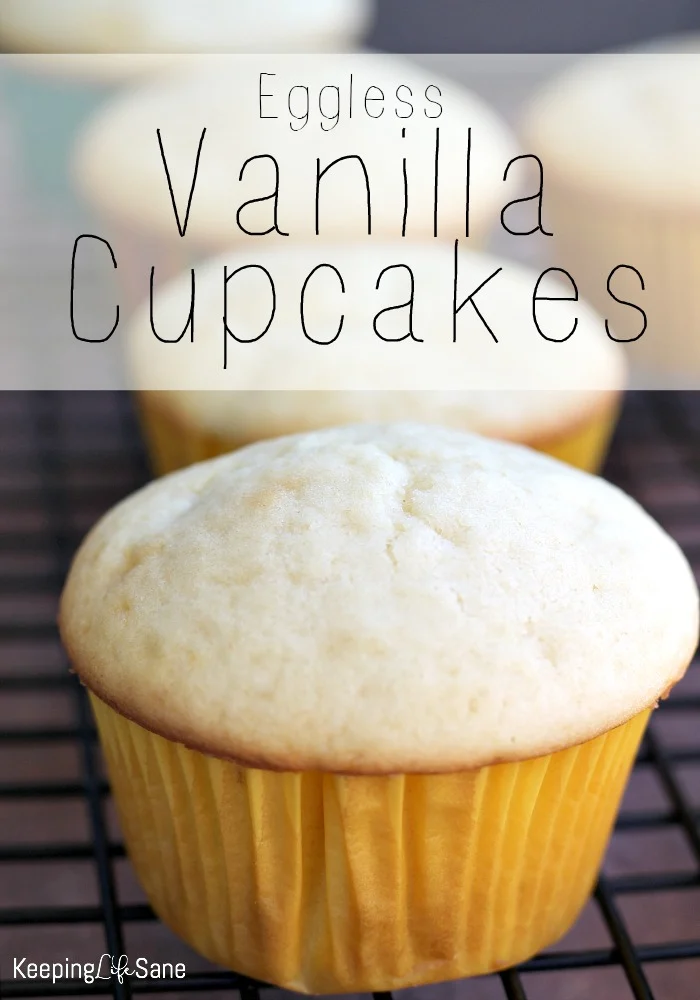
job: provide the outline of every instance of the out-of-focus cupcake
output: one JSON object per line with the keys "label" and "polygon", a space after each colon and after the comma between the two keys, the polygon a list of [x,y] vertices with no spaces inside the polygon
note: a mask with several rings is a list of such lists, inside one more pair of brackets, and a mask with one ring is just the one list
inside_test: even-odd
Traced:
{"label": "out-of-focus cupcake", "polygon": [[[615,422],[627,373],[623,353],[605,334],[603,320],[582,302],[540,303],[537,320],[544,333],[559,339],[577,327],[566,344],[544,340],[533,320],[533,296],[539,273],[512,262],[464,250],[458,257],[458,305],[484,281],[484,287],[459,311],[454,344],[454,252],[446,246],[397,243],[279,247],[255,253],[233,252],[199,266],[195,272],[194,334],[186,325],[191,303],[191,275],[174,280],[135,316],[128,335],[129,367],[154,468],[160,474],[264,438],[342,424],[409,419],[448,425],[530,445],[587,470],[600,469]],[[225,268],[229,276],[242,267],[248,268],[229,281],[226,338],[223,332]],[[571,292],[545,280],[538,293],[565,296]],[[413,276],[412,338],[409,342],[409,265]],[[262,337],[273,308],[271,281],[274,285],[274,319]],[[301,294],[305,286],[303,326],[300,312]],[[329,266],[312,275],[320,261]]]}
{"label": "out-of-focus cupcake", "polygon": [[[208,64],[115,101],[89,125],[76,151],[75,170],[79,188],[102,222],[102,233],[114,246],[122,271],[138,269],[141,297],[147,294],[150,265],[157,264],[157,278],[202,256],[244,242],[309,240],[319,234],[326,243],[351,239],[373,239],[440,240],[469,239],[470,246],[483,243],[503,204],[503,171],[516,150],[511,132],[496,113],[461,86],[397,57],[366,53],[333,57],[270,57],[264,67],[258,59],[210,58]],[[156,130],[160,129],[170,180],[166,176]],[[187,235],[180,237],[171,186],[183,230],[187,216]],[[201,153],[194,188],[195,166],[200,139]],[[188,192],[193,191],[188,217]]]}
{"label": "out-of-focus cupcake", "polygon": [[42,53],[145,53],[236,52],[268,53],[275,52],[332,52],[353,47],[367,28],[372,9],[371,0],[307,0],[301,5],[281,0],[3,0],[0,39],[6,47],[19,52]]}
{"label": "out-of-focus cupcake", "polygon": [[676,544],[631,500],[611,485],[526,449],[443,428],[404,424],[342,428],[264,442],[158,480],[118,506],[94,528],[74,561],[61,602],[60,627],[73,667],[90,692],[127,849],[155,911],[173,930],[210,959],[268,983],[312,993],[381,991],[488,973],[527,959],[570,929],[593,885],[649,712],[685,672],[698,640],[698,593],[690,568]]}
{"label": "out-of-focus cupcake", "polygon": [[39,192],[67,199],[71,196],[66,167],[75,138],[86,121],[121,84],[177,66],[177,53],[248,52],[329,52],[353,50],[365,32],[372,14],[372,0],[310,0],[301,5],[279,0],[2,0],[0,19],[0,45],[8,52],[25,54],[6,58],[1,80],[2,96],[13,111],[22,141],[25,165]]}
{"label": "out-of-focus cupcake", "polygon": [[[700,301],[695,290],[700,253],[700,185],[697,168],[700,157],[700,57],[696,40],[676,38],[649,45],[648,49],[585,58],[542,90],[525,117],[523,134],[526,147],[540,156],[544,164],[546,221],[554,234],[555,259],[573,274],[583,293],[610,319],[620,338],[632,341],[627,349],[641,384],[679,384],[700,375]],[[610,289],[619,300],[639,306],[646,315],[647,329],[640,311],[615,302],[608,290],[608,278],[618,265],[625,265],[610,278]]]}

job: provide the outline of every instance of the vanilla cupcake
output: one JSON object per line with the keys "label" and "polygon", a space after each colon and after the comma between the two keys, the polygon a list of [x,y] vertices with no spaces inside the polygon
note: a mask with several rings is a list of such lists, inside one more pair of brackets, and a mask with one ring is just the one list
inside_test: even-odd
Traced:
{"label": "vanilla cupcake", "polygon": [[[87,127],[75,154],[75,178],[80,191],[101,221],[101,233],[113,244],[122,275],[139,267],[141,288],[147,291],[150,266],[156,265],[158,279],[202,256],[234,245],[301,241],[322,237],[324,242],[404,238],[408,241],[469,239],[471,246],[484,241],[502,206],[503,171],[516,149],[509,128],[480,99],[457,84],[398,57],[366,53],[340,56],[246,58],[218,57],[113,102]],[[167,175],[156,131],[160,130],[167,167]]]}
{"label": "vanilla cupcake", "polygon": [[[542,331],[558,339],[577,327],[565,344],[545,340],[534,323],[532,299],[539,273],[514,263],[467,251],[458,252],[441,245],[394,244],[280,247],[255,253],[234,252],[207,262],[195,270],[194,338],[185,325],[191,302],[191,275],[177,279],[154,297],[152,329],[150,301],[135,317],[127,337],[128,366],[155,472],[163,473],[264,438],[344,424],[408,419],[451,426],[529,445],[593,472],[601,466],[614,425],[626,377],[623,351],[606,336],[604,322],[581,301],[540,302],[536,318]],[[458,304],[483,283],[483,288],[458,313],[454,343],[454,277],[457,272]],[[538,295],[570,296],[570,291],[544,279]],[[408,339],[409,266],[413,277],[412,339]],[[248,267],[229,282],[227,310],[224,305],[224,275]],[[261,338],[272,308],[273,282],[275,317]],[[226,310],[229,333],[224,337],[222,318]],[[299,306],[304,288],[304,327]],[[320,261],[328,266],[313,274]]]}
{"label": "vanilla cupcake", "polygon": [[5,46],[19,52],[44,53],[129,53],[246,52],[327,52],[345,49],[355,43],[368,27],[372,0],[307,0],[300,6],[281,0],[113,0],[3,0],[0,38]]}
{"label": "vanilla cupcake", "polygon": [[677,546],[635,502],[605,482],[524,448],[417,423],[349,427],[267,441],[158,480],[119,505],[93,529],[74,561],[61,602],[60,629],[72,662],[91,697],[130,858],[158,916],[207,958],[261,980],[303,992],[333,993],[393,989],[494,971],[525,959],[569,930],[593,885],[630,769],[650,712],[684,673],[698,640],[698,594],[689,566]]}
{"label": "vanilla cupcake", "polygon": [[[640,51],[585,58],[552,82],[538,95],[525,119],[523,131],[526,147],[540,156],[544,165],[545,224],[553,231],[556,257],[575,277],[583,293],[610,317],[621,338],[632,341],[628,349],[641,385],[680,384],[676,380],[696,380],[700,365],[700,343],[694,333],[700,324],[700,307],[695,289],[700,246],[700,186],[696,172],[700,151],[700,59],[695,38],[656,43],[654,52]],[[620,265],[627,266],[609,280],[617,299],[637,304],[646,314],[646,324],[640,312],[617,304],[607,291],[608,277]]]}

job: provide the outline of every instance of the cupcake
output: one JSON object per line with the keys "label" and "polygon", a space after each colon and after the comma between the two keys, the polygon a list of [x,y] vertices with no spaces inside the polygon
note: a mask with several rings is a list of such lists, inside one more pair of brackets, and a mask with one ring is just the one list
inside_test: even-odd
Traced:
{"label": "cupcake", "polygon": [[75,139],[89,119],[120,85],[178,66],[177,53],[245,52],[335,52],[354,48],[369,24],[372,0],[308,0],[301,6],[278,0],[65,0],[1,0],[0,46],[13,53],[24,53],[6,60],[1,79],[3,97],[13,112],[21,139],[26,169],[37,192],[69,204],[73,208],[67,166]]}
{"label": "cupcake", "polygon": [[341,50],[353,45],[368,27],[371,10],[371,0],[306,0],[302,7],[279,0],[100,0],[3,0],[0,38],[5,46],[20,52],[45,53],[103,53],[264,52],[320,52]]}
{"label": "cupcake", "polygon": [[[86,128],[75,153],[75,181],[120,260],[120,274],[136,270],[141,296],[147,295],[150,266],[156,265],[156,281],[206,255],[237,245],[302,241],[321,237],[326,242],[404,238],[408,241],[468,239],[471,246],[484,242],[503,203],[503,172],[516,149],[509,128],[477,97],[455,83],[398,57],[364,54],[299,58],[214,58],[114,101]],[[160,130],[170,181],[166,175],[156,130]]]}
{"label": "cupcake", "polygon": [[[606,336],[603,320],[581,302],[540,303],[536,318],[543,333],[562,338],[577,324],[573,336],[563,344],[544,340],[533,320],[533,295],[539,273],[512,262],[469,251],[459,252],[455,269],[454,249],[437,244],[408,246],[398,242],[385,244],[324,246],[307,245],[228,254],[196,267],[195,276],[194,336],[184,329],[191,300],[191,274],[175,280],[154,297],[152,329],[150,301],[134,318],[127,336],[128,366],[154,470],[161,474],[261,439],[343,424],[411,420],[446,425],[533,446],[590,471],[598,470],[605,456],[625,382],[625,364],[621,348]],[[458,278],[458,303],[484,282],[482,290],[458,313],[456,335],[453,329],[455,272]],[[227,318],[230,334],[223,337],[224,277],[247,267],[229,282]],[[409,266],[413,277],[412,340],[408,339]],[[543,282],[538,293],[570,296],[570,291]],[[272,311],[271,281],[275,284],[275,314],[268,332],[258,339]],[[303,288],[306,335],[302,332],[300,306]],[[321,261],[329,266],[307,279]],[[181,341],[166,344],[154,337],[153,328],[161,338]]]}
{"label": "cupcake", "polygon": [[[665,47],[657,42],[654,52],[643,51],[585,58],[546,86],[534,101],[522,125],[525,144],[543,160],[546,225],[553,231],[556,257],[575,277],[583,293],[608,316],[627,346],[640,386],[675,385],[696,377],[700,366],[700,346],[693,332],[700,323],[700,308],[695,290],[696,263],[700,252],[700,187],[697,180],[700,110],[696,96],[700,79],[700,57],[696,43],[671,40]],[[608,291],[608,283],[619,301],[637,304],[638,311],[617,303]]]}
{"label": "cupcake", "polygon": [[262,442],[158,480],[120,504],[93,529],[74,561],[61,599],[60,628],[74,668],[89,691],[130,858],[158,916],[188,943],[214,962],[287,989],[326,993],[386,990],[488,973],[526,959],[570,929],[594,883],[625,784],[650,712],[684,673],[698,639],[698,594],[689,566],[677,546],[637,504],[608,483],[525,448],[449,429],[416,424],[350,426]]}

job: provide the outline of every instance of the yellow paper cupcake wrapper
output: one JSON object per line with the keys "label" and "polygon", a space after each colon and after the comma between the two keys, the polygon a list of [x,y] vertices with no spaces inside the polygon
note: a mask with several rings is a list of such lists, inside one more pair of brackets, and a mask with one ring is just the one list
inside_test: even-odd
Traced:
{"label": "yellow paper cupcake wrapper", "polygon": [[91,696],[129,855],[155,911],[179,935],[210,960],[259,979],[301,992],[330,993],[387,990],[487,973],[524,960],[565,933],[577,917],[593,885],[649,712],[584,744],[542,758],[443,776],[351,777],[317,773],[285,774],[247,768],[203,755],[144,730]]}
{"label": "yellow paper cupcake wrapper", "polygon": [[[249,438],[236,438],[234,434],[226,437],[188,425],[172,416],[166,408],[149,394],[140,394],[137,398],[137,407],[153,471],[157,475],[163,475],[189,465],[233,451],[251,442]],[[618,414],[619,400],[602,406],[593,417],[555,438],[532,444],[537,449],[575,467],[594,473],[599,472],[605,459]]]}

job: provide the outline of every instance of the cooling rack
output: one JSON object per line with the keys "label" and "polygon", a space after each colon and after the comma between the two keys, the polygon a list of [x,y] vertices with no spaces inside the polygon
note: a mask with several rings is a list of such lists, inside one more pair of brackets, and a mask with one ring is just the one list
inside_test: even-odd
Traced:
{"label": "cooling rack", "polygon": [[[153,915],[130,871],[114,815],[89,708],[82,689],[66,669],[55,626],[56,602],[72,552],[87,529],[109,507],[148,479],[148,471],[128,398],[121,393],[0,393],[0,997],[11,998],[100,994],[122,1000],[135,992],[203,997],[213,991],[232,991],[249,1000],[270,988],[205,964],[168,933]],[[410,991],[415,1000],[590,1000],[697,1000],[700,993],[700,671],[696,666],[655,716],[638,758],[601,878],[579,924],[563,942],[517,969],[484,979]],[[629,393],[605,474],[637,498],[680,542],[697,572],[700,568],[700,393]],[[101,955],[140,954],[158,962],[184,963],[186,978],[46,981],[23,979],[14,973],[13,959],[30,954],[28,961],[94,961]]]}

